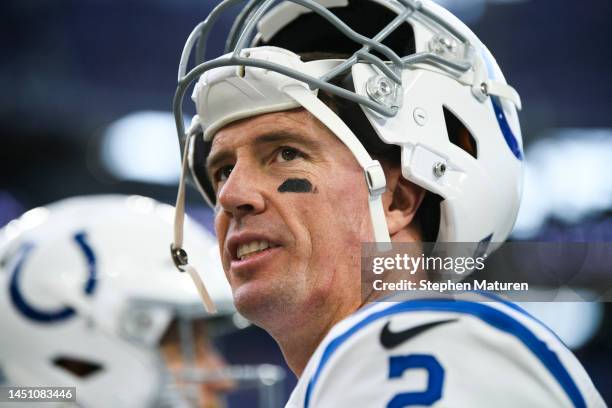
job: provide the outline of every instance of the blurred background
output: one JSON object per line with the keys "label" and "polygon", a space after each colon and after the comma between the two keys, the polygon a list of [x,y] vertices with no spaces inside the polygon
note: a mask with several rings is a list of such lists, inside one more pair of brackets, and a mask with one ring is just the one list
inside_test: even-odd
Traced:
{"label": "blurred background", "polygon": [[[170,204],[174,201],[179,173],[179,153],[171,110],[180,53],[189,32],[219,2],[210,0],[128,0],[120,1],[84,0],[9,0],[0,2],[0,227],[29,209],[70,196],[101,193],[142,194]],[[513,240],[608,241],[612,240],[612,97],[612,57],[607,43],[612,36],[609,19],[612,14],[612,3],[607,0],[563,1],[463,0],[438,1],[461,17],[491,49],[510,83],[521,93],[524,107],[521,118],[526,156],[526,173],[524,197]],[[612,401],[612,303],[543,304],[539,303],[530,309],[555,329],[578,356],[608,403]],[[223,339],[222,352],[230,362],[285,364],[273,340],[259,328],[251,327]],[[188,212],[210,229],[212,216],[195,190],[188,191]],[[227,14],[213,38],[218,39],[208,53],[218,55],[233,15]],[[289,374],[285,385],[287,398],[296,380]]]}

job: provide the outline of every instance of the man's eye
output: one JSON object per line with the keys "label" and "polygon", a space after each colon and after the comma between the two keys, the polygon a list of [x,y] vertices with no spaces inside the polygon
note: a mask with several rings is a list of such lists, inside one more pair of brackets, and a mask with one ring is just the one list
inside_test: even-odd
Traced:
{"label": "man's eye", "polygon": [[303,157],[300,151],[294,148],[288,147],[284,147],[282,148],[281,148],[277,155],[277,160],[280,162],[286,162],[291,161],[299,157]]}
{"label": "man's eye", "polygon": [[233,165],[222,166],[219,170],[218,169],[215,173],[215,177],[214,177],[216,182],[221,182],[226,181],[229,177],[233,169]]}

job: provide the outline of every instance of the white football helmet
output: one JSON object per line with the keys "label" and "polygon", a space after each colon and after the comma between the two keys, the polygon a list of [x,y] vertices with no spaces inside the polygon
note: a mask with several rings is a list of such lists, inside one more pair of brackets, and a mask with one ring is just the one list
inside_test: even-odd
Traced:
{"label": "white football helmet", "polygon": [[[518,210],[522,187],[522,138],[517,112],[522,107],[519,95],[506,81],[494,58],[472,31],[448,11],[429,0],[250,0],[237,18],[227,41],[226,54],[204,62],[208,35],[220,15],[240,0],[224,0],[189,35],[180,61],[174,105],[178,134],[184,148],[183,174],[189,167],[206,201],[213,206],[216,198],[202,169],[207,145],[217,130],[233,121],[261,114],[303,107],[329,128],[351,151],[363,169],[369,192],[370,211],[376,242],[389,242],[389,236],[381,200],[386,184],[382,167],[364,146],[363,134],[366,130],[344,120],[321,100],[321,91],[358,104],[379,143],[397,145],[401,150],[402,176],[439,198],[439,219],[436,242],[503,242],[513,227]],[[182,111],[183,98],[189,87],[196,80],[193,96],[197,112],[188,131],[184,129]],[[302,61],[307,52],[342,54],[345,58]],[[184,174],[179,190],[177,221],[182,210]],[[187,72],[188,62],[194,49],[196,66]],[[174,246],[180,249],[181,241],[175,237]]]}
{"label": "white football helmet", "polygon": [[76,386],[76,404],[85,407],[174,407],[193,406],[202,403],[198,381],[209,382],[229,381],[236,384],[243,380],[278,384],[283,375],[276,366],[259,368],[218,366],[219,371],[197,369],[195,365],[181,364],[178,370],[173,370],[161,349],[171,327],[177,329],[176,351],[187,361],[196,355],[200,337],[191,332],[206,318],[207,337],[214,335],[214,330],[236,329],[231,291],[221,268],[216,240],[205,230],[187,218],[187,241],[194,250],[192,263],[205,273],[209,290],[216,300],[220,315],[210,320],[189,277],[176,274],[168,256],[167,235],[171,232],[174,208],[141,196],[92,196],[67,199],[45,207],[33,209],[0,230],[0,331],[0,370],[7,384],[21,386]]}

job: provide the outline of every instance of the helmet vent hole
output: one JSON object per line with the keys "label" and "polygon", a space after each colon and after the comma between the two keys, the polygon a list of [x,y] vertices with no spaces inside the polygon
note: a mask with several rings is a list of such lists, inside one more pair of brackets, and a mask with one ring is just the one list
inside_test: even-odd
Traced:
{"label": "helmet vent hole", "polygon": [[94,362],[82,360],[77,358],[74,358],[63,356],[54,359],[53,364],[57,367],[61,368],[69,372],[75,376],[80,378],[84,378],[88,377],[101,370],[103,367],[102,365]]}
{"label": "helmet vent hole", "polygon": [[478,158],[477,144],[476,141],[467,127],[461,122],[457,116],[453,114],[450,110],[444,107],[444,115],[449,141],[463,150],[475,158]]}

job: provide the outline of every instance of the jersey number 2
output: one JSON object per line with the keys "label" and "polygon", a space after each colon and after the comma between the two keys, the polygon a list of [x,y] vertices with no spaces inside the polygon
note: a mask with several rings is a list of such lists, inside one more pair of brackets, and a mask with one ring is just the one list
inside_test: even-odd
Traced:
{"label": "jersey number 2", "polygon": [[437,360],[433,356],[424,354],[413,354],[401,356],[391,356],[389,362],[389,379],[401,378],[404,372],[411,369],[425,369],[428,374],[428,384],[426,390],[419,392],[408,392],[395,395],[387,404],[387,408],[401,408],[415,405],[428,406],[433,404],[441,398],[444,379],[444,369]]}

